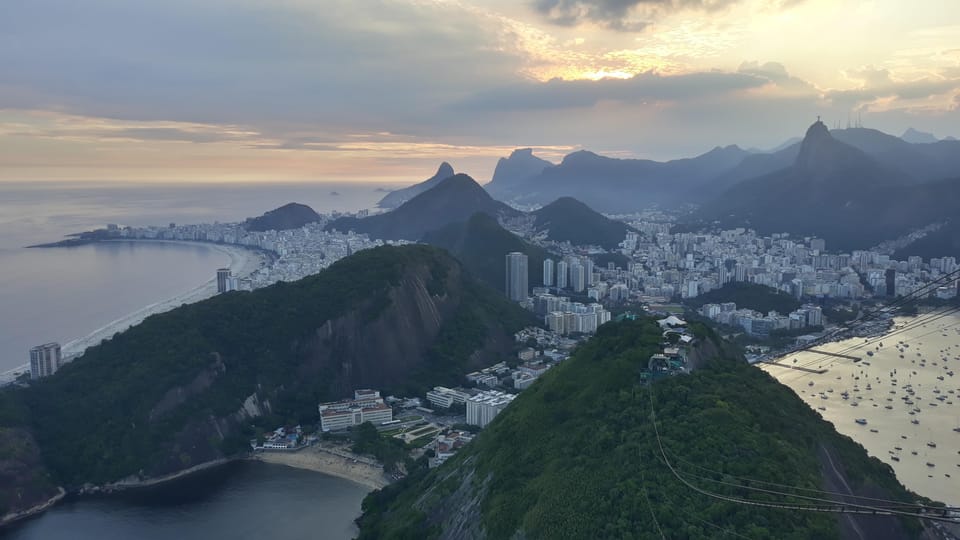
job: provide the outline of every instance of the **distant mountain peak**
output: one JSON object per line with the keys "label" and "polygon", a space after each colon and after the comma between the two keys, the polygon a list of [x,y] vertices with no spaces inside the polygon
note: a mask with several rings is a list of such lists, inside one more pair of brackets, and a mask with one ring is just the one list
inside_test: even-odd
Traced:
{"label": "distant mountain peak", "polygon": [[454,169],[447,161],[443,161],[440,165],[434,177],[444,179],[454,175],[455,173]]}
{"label": "distant mountain peak", "polygon": [[923,132],[910,127],[903,134],[900,138],[908,143],[917,144],[926,144],[938,142],[938,139],[932,134],[927,132]]}
{"label": "distant mountain peak", "polygon": [[384,196],[378,204],[379,207],[391,209],[399,206],[405,202],[433,187],[441,181],[454,175],[456,170],[447,162],[443,161],[440,165],[435,174],[430,178],[422,182],[408,187],[393,191]]}
{"label": "distant mountain peak", "polygon": [[509,157],[510,158],[533,157],[533,148],[519,148],[512,151]]}
{"label": "distant mountain peak", "polygon": [[800,150],[795,162],[796,167],[806,172],[815,173],[822,170],[836,153],[836,147],[839,143],[833,138],[825,124],[819,119],[809,127],[801,144]]}

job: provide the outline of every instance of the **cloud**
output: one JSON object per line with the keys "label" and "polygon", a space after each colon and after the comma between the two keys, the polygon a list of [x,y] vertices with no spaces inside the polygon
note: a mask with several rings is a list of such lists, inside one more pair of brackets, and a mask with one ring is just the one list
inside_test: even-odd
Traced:
{"label": "cloud", "polygon": [[[631,32],[643,31],[657,19],[674,12],[683,11],[718,11],[745,1],[743,0],[531,0],[530,6],[551,23],[562,26],[576,26],[588,23],[597,24],[612,30]],[[768,7],[785,8],[799,4],[805,0],[771,0],[766,3]]]}
{"label": "cloud", "polygon": [[476,95],[463,102],[462,106],[470,110],[496,110],[500,111],[521,110],[581,108],[594,106],[605,101],[628,103],[637,103],[659,101],[686,101],[706,96],[713,96],[763,86],[767,80],[753,75],[721,72],[703,72],[668,76],[647,72],[625,79],[612,78],[595,81],[578,80],[570,81],[556,79],[543,83],[529,83],[505,87]]}
{"label": "cloud", "polygon": [[826,92],[826,97],[837,104],[855,108],[878,100],[885,99],[891,102],[902,101],[906,107],[912,101],[931,98],[960,90],[960,75],[952,73],[948,70],[940,70],[940,74],[907,80],[899,79],[889,69],[867,66],[846,71],[845,75],[850,79],[859,82],[860,86],[852,89],[834,90]]}

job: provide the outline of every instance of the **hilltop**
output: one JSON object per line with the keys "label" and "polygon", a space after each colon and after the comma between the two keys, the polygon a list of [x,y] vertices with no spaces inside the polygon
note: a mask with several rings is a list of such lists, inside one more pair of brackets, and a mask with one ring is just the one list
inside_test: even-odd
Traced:
{"label": "hilltop", "polygon": [[731,282],[725,284],[721,287],[687,300],[687,304],[697,308],[709,303],[718,303],[735,302],[738,308],[748,308],[765,314],[771,311],[775,311],[781,314],[787,314],[799,308],[801,303],[795,298],[779,290],[763,285],[745,282]]}
{"label": "hilltop", "polygon": [[364,218],[343,217],[335,220],[327,225],[327,230],[354,231],[360,233],[369,233],[373,238],[416,240],[421,239],[425,233],[441,228],[449,224],[465,221],[477,212],[482,212],[495,217],[516,217],[522,213],[494,199],[468,175],[458,174],[443,180],[433,187],[409,200],[393,211]]}
{"label": "hilltop", "polygon": [[500,226],[496,219],[484,213],[477,213],[465,222],[451,224],[441,229],[427,233],[423,238],[424,242],[445,249],[455,256],[471,273],[500,291],[504,293],[505,255],[511,252],[522,252],[528,256],[528,282],[532,287],[542,283],[543,260],[551,256],[546,250],[528,243],[519,237]]}
{"label": "hilltop", "polygon": [[453,168],[448,162],[442,162],[437,171],[431,178],[411,186],[389,192],[378,202],[377,206],[381,208],[392,209],[397,207],[421,193],[430,189],[444,180],[456,174]]}
{"label": "hilltop", "polygon": [[318,221],[320,217],[312,208],[306,205],[291,202],[275,209],[271,210],[256,218],[248,218],[243,225],[247,230],[254,231],[283,230],[299,228],[309,223]]}
{"label": "hilltop", "polygon": [[838,249],[866,248],[951,215],[956,212],[955,195],[960,187],[959,181],[917,182],[904,172],[887,166],[855,147],[837,140],[820,121],[810,127],[792,164],[780,170],[736,184],[698,210],[690,220],[701,225],[718,224],[723,227],[747,226],[764,233],[787,232],[798,236],[813,235],[822,237]]}
{"label": "hilltop", "polygon": [[[441,250],[423,245],[369,249],[339,261],[317,274],[292,283],[282,283],[250,292],[231,292],[154,316],[92,348],[53,375],[26,388],[0,390],[0,471],[13,471],[14,482],[4,484],[4,491],[31,488],[45,495],[43,482],[75,489],[83,485],[160,476],[247,451],[256,426],[269,429],[287,422],[315,422],[318,402],[346,397],[355,388],[376,388],[388,393],[416,394],[436,384],[454,384],[487,356],[506,353],[513,344],[512,333],[532,322],[531,315],[467,274],[458,262]],[[13,501],[13,509],[21,509],[34,501]]]}
{"label": "hilltop", "polygon": [[625,239],[627,231],[635,231],[623,222],[612,220],[595,211],[585,204],[572,197],[563,197],[531,213],[535,219],[534,225],[537,230],[546,231],[547,239],[559,242],[569,242],[574,245],[596,245],[608,249],[614,249]]}
{"label": "hilltop", "polygon": [[[857,538],[854,528],[865,538],[919,538],[920,524],[911,520],[762,508],[710,498],[684,485],[666,465],[667,458],[686,480],[712,493],[758,501],[778,501],[784,498],[742,489],[743,477],[811,489],[852,490],[854,494],[906,501],[916,500],[896,480],[891,469],[847,437],[840,435],[792,392],[764,372],[739,361],[718,338],[702,325],[692,326],[699,342],[691,352],[706,368],[644,385],[638,373],[649,357],[660,350],[661,330],[653,320],[643,319],[603,325],[597,335],[523,393],[464,449],[437,469],[415,475],[366,497],[360,524],[360,538],[528,538],[655,538],[658,527],[666,538],[714,539],[727,534],[770,539]],[[790,503],[810,502],[786,498]]]}

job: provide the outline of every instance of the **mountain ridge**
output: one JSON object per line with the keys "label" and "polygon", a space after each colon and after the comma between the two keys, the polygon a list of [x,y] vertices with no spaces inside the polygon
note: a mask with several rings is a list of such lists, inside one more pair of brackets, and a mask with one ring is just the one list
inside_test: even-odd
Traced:
{"label": "mountain ridge", "polygon": [[494,199],[468,175],[461,173],[445,179],[391,211],[363,218],[345,217],[333,221],[326,225],[327,230],[352,231],[369,234],[373,237],[391,240],[420,240],[427,232],[441,228],[449,224],[464,221],[477,212],[482,212],[498,218],[518,217],[520,212]]}

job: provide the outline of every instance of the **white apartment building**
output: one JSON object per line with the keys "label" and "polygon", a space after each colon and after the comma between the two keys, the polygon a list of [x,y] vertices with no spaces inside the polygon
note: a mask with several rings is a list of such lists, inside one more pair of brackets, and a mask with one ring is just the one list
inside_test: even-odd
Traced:
{"label": "white apartment building", "polygon": [[466,423],[472,425],[484,427],[490,423],[515,397],[515,395],[497,391],[484,391],[470,398],[466,401]]}

